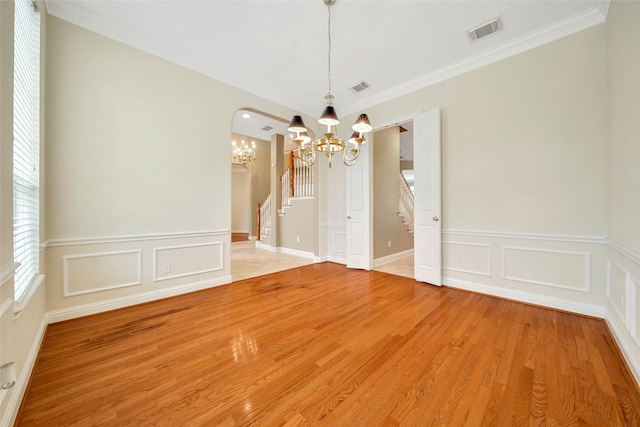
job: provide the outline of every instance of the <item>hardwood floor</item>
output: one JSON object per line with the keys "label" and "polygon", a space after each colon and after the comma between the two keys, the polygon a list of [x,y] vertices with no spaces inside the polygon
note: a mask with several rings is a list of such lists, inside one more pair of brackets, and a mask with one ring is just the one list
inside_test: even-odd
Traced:
{"label": "hardwood floor", "polygon": [[385,273],[350,270],[334,263],[315,264],[151,303],[49,325],[19,417],[18,426],[270,426],[274,425],[367,426],[508,426],[543,425],[640,426],[640,393],[603,321],[443,287],[439,288]]}

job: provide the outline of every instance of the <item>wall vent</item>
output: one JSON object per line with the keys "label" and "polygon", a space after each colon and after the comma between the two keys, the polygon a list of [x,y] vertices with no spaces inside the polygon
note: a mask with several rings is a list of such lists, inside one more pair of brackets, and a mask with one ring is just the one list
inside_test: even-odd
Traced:
{"label": "wall vent", "polygon": [[467,31],[468,36],[471,41],[474,41],[487,36],[496,32],[502,29],[502,21],[501,17],[497,17],[492,20],[478,26]]}
{"label": "wall vent", "polygon": [[351,90],[357,93],[369,87],[369,86],[366,82],[362,81],[359,82],[351,86]]}
{"label": "wall vent", "polygon": [[269,131],[273,129],[273,127],[266,125],[260,130],[265,131]]}

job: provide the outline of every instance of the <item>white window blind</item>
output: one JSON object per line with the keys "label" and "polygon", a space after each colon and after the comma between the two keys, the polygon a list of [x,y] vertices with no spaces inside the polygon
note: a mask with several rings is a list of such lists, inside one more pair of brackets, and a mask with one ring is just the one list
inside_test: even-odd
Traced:
{"label": "white window blind", "polygon": [[39,166],[40,125],[40,18],[37,9],[31,0],[15,0],[14,66],[13,133],[14,138],[13,155],[13,217],[14,261],[20,263],[15,275],[15,302],[20,300],[38,273],[39,265]]}

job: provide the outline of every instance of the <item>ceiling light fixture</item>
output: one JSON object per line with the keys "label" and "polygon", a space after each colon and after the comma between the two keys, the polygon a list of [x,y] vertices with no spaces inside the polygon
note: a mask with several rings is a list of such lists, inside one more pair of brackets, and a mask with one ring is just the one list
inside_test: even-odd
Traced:
{"label": "ceiling light fixture", "polygon": [[256,154],[256,142],[252,141],[250,147],[243,138],[239,146],[234,139],[232,142],[232,149],[233,163],[238,163],[242,165],[246,165],[249,161],[255,160]]}
{"label": "ceiling light fixture", "polygon": [[344,164],[348,166],[354,165],[360,153],[361,145],[367,142],[363,134],[371,131],[372,127],[366,114],[361,114],[352,127],[353,133],[347,141],[338,137],[332,130],[332,126],[336,126],[340,123],[333,104],[334,97],[331,92],[331,7],[337,0],[323,0],[327,6],[328,14],[328,92],[325,98],[325,108],[317,123],[326,126],[326,132],[320,137],[312,141],[308,134],[308,129],[299,115],[294,115],[289,126],[288,131],[295,133],[294,141],[297,146],[297,153],[306,166],[311,166],[315,161],[317,152],[325,153],[329,161],[329,167],[331,167],[331,158],[336,153],[342,151]]}

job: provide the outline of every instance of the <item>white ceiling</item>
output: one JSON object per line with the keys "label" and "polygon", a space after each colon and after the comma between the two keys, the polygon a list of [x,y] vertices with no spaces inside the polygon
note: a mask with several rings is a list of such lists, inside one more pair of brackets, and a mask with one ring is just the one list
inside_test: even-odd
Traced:
{"label": "white ceiling", "polygon": [[[338,0],[331,8],[332,30],[332,90],[338,115],[354,113],[403,94],[556,39],[604,21],[611,0],[584,0],[434,1],[424,0],[402,1]],[[75,24],[312,116],[320,115],[328,88],[327,67],[327,7],[322,0],[197,0],[104,0],[46,0],[47,13]],[[503,30],[473,43],[468,39],[466,31],[499,16],[503,21]],[[371,86],[364,91],[356,94],[349,87],[363,79]]]}

